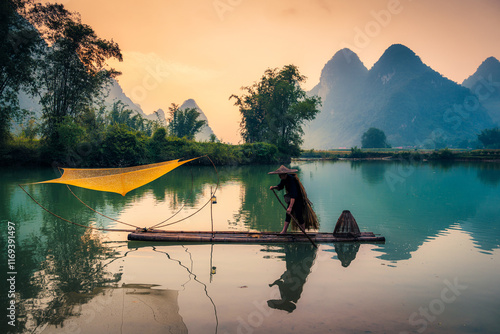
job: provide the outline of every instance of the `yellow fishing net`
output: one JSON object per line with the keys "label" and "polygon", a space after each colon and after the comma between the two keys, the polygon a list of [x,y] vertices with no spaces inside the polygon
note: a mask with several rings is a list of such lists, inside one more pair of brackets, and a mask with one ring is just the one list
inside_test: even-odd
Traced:
{"label": "yellow fishing net", "polygon": [[122,168],[90,169],[85,169],[63,168],[64,172],[60,178],[36,183],[34,184],[49,183],[59,183],[76,186],[88,189],[117,193],[123,196],[130,191],[146,184],[160,177],[185,163],[199,158],[189,159],[190,160],[179,161],[179,159],[153,164],[138,166]]}

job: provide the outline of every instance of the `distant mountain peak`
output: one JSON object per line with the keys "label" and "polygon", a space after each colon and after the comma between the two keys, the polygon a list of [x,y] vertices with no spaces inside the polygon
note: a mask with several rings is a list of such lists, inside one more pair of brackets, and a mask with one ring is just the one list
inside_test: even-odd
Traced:
{"label": "distant mountain peak", "polygon": [[376,71],[382,69],[386,70],[390,68],[391,70],[396,69],[412,69],[421,68],[422,65],[424,65],[419,56],[416,55],[412,50],[405,46],[401,44],[393,44],[385,51],[379,59],[374,65],[372,69]]}
{"label": "distant mountain peak", "polygon": [[325,67],[333,66],[338,67],[345,67],[343,66],[352,67],[357,67],[361,66],[366,69],[365,67],[356,53],[347,48],[344,48],[336,53],[327,63]]}
{"label": "distant mountain peak", "polygon": [[493,65],[495,66],[500,65],[500,61],[496,58],[492,56],[490,56],[480,65],[483,66],[488,66]]}
{"label": "distant mountain peak", "polygon": [[211,127],[210,127],[208,119],[202,109],[199,107],[194,99],[186,99],[179,108],[181,110],[193,108],[197,110],[200,114],[199,119],[204,120],[208,123],[203,127],[199,133],[195,136],[196,140],[201,141],[207,141],[211,139],[211,135],[214,135],[214,133]]}
{"label": "distant mountain peak", "polygon": [[[435,148],[448,146],[453,147],[464,147],[476,139],[477,135],[482,129],[490,127],[493,123],[485,108],[480,106],[466,118],[461,118],[459,122],[452,122],[448,114],[454,112],[456,106],[463,105],[465,97],[471,94],[469,90],[447,79],[422,62],[419,56],[405,45],[395,44],[388,48],[370,70],[364,70],[366,75],[361,75],[353,69],[365,68],[356,55],[347,48],[336,53],[324,67],[319,83],[308,93],[320,96],[322,100],[321,112],[317,116],[305,129],[304,148],[326,149],[359,145],[363,132],[373,126],[385,132],[389,143],[395,146],[401,146]],[[493,58],[484,63],[490,68],[500,68],[500,64]],[[436,129],[441,129],[442,138],[434,135]],[[496,101],[491,93],[488,100],[492,105]],[[500,80],[493,80],[492,87],[496,83]],[[492,76],[490,71],[485,78]],[[493,88],[488,86],[488,93]]]}
{"label": "distant mountain peak", "polygon": [[493,121],[497,126],[500,125],[500,85],[498,84],[500,81],[500,63],[496,57],[489,57],[481,63],[481,64],[473,74],[463,81],[462,85],[470,89],[475,94],[476,94],[480,102],[484,105]]}
{"label": "distant mountain peak", "polygon": [[341,79],[354,76],[352,75],[362,75],[367,73],[368,69],[364,65],[359,58],[356,53],[347,48],[344,48],[336,53],[325,65],[321,73],[320,82],[332,82],[333,78]]}
{"label": "distant mountain peak", "polygon": [[489,57],[485,59],[477,69],[474,74],[465,79],[462,84],[464,86],[471,89],[477,84],[477,82],[481,80],[481,78],[491,80],[489,81],[498,82],[500,79],[500,63],[498,59],[494,57]]}
{"label": "distant mountain peak", "polygon": [[194,99],[188,99],[184,101],[180,108],[181,109],[192,108],[199,109],[197,110],[201,111],[201,108],[199,107]]}

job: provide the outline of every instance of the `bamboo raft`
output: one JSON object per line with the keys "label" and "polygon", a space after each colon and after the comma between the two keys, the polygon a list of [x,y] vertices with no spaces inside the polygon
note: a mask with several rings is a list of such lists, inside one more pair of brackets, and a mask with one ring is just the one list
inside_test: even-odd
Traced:
{"label": "bamboo raft", "polygon": [[376,243],[385,242],[385,237],[376,235],[372,232],[360,232],[357,223],[349,210],[344,210],[338,220],[333,233],[315,232],[307,232],[307,235],[299,232],[282,234],[274,232],[225,231],[174,231],[152,230],[137,230],[128,235],[128,240],[133,241],[153,241],[176,242],[219,243],[279,243],[302,242],[324,243],[339,242],[363,242]]}
{"label": "bamboo raft", "polygon": [[[139,231],[128,234],[128,240],[133,241],[153,241],[176,242],[220,243],[278,243],[301,242],[309,242],[308,238],[301,233],[293,233],[281,234],[274,232],[258,232],[236,231],[219,231],[215,232],[207,231],[156,231]],[[350,235],[336,235],[332,233],[308,233],[309,237],[314,241],[318,243],[343,242],[385,242],[384,236],[378,236],[371,232],[361,232],[358,236]]]}

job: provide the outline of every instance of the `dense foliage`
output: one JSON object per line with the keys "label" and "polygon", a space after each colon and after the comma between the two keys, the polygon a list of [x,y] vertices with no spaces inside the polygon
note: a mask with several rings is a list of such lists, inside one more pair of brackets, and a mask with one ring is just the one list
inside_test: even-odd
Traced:
{"label": "dense foliage", "polygon": [[483,130],[478,136],[478,140],[482,143],[485,148],[494,149],[500,149],[500,130],[497,126],[497,128]]}
{"label": "dense foliage", "polygon": [[0,144],[4,144],[9,136],[9,127],[12,119],[18,119],[23,116],[19,107],[18,96],[20,89],[29,85],[33,78],[34,68],[36,63],[35,59],[37,52],[37,46],[40,40],[36,31],[16,12],[24,6],[23,1],[1,1],[0,4]]}
{"label": "dense foliage", "polygon": [[265,142],[276,145],[280,151],[293,156],[299,156],[303,133],[302,126],[305,121],[313,120],[319,111],[320,98],[316,96],[308,97],[300,85],[306,78],[300,74],[297,67],[293,65],[288,65],[280,69],[267,69],[259,82],[247,87],[242,88],[246,93],[241,96],[233,95],[229,98],[235,99],[235,105],[239,107],[242,118],[240,125],[240,132],[246,143]]}
{"label": "dense foliage", "polygon": [[[79,124],[70,124],[72,119],[80,119],[99,98],[103,92],[103,88],[119,73],[106,65],[106,61],[111,58],[122,60],[120,49],[116,43],[99,38],[91,27],[81,22],[79,14],[70,12],[60,4],[39,3],[32,0],[2,1],[0,9],[2,20],[0,36],[1,49],[0,56],[0,135],[5,141],[12,117],[20,116],[18,97],[19,91],[23,89],[40,100],[42,116],[42,122],[39,132],[43,139],[49,143],[56,150],[63,150],[65,142],[75,137],[68,127],[77,128]],[[67,132],[72,138],[60,137]]]}
{"label": "dense foliage", "polygon": [[362,148],[386,148],[391,146],[387,143],[387,142],[385,133],[381,130],[373,127],[370,127],[362,136]]}
{"label": "dense foliage", "polygon": [[[165,128],[159,128],[154,132],[152,137],[147,137],[141,132],[133,130],[123,125],[110,125],[105,130],[102,141],[80,141],[62,151],[53,151],[38,140],[30,141],[21,138],[10,142],[0,149],[1,165],[52,165],[76,167],[106,167],[127,166],[158,162],[174,159],[199,157],[207,154],[216,165],[272,164],[289,162],[289,158],[280,155],[276,146],[266,143],[250,143],[239,145],[234,145],[217,142],[200,142],[166,135]],[[202,159],[194,163],[207,164],[211,163],[206,159]]]}
{"label": "dense foliage", "polygon": [[58,128],[66,117],[77,117],[102,94],[104,85],[110,83],[112,78],[116,77],[119,73],[114,70],[106,68],[106,60],[112,58],[122,60],[120,49],[116,43],[99,38],[90,26],[82,23],[78,14],[67,11],[62,4],[39,4],[35,3],[26,18],[37,28],[48,47],[45,48],[36,72],[36,81],[42,107],[43,118],[42,137],[54,144],[60,141]]}
{"label": "dense foliage", "polygon": [[181,138],[185,137],[189,139],[193,140],[195,136],[207,123],[207,121],[198,119],[200,115],[196,108],[179,109],[179,106],[173,103],[169,109],[168,128],[171,134],[177,137]]}

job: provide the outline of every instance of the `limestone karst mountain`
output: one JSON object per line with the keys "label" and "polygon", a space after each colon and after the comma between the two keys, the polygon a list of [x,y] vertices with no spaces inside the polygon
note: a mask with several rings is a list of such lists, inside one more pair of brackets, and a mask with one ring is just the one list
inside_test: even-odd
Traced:
{"label": "limestone karst mountain", "polygon": [[432,148],[465,146],[477,139],[477,135],[482,129],[492,127],[493,123],[485,108],[480,103],[472,106],[468,103],[476,98],[471,90],[446,78],[425,64],[412,50],[400,44],[395,44],[388,48],[370,70],[363,65],[356,54],[348,49],[339,50],[323,69],[319,84],[308,93],[320,95],[323,102],[321,113],[305,127],[304,148],[327,149],[331,148],[361,146],[361,135],[371,127],[377,127],[386,133],[388,143],[395,147],[399,146]]}
{"label": "limestone karst mountain", "polygon": [[463,81],[462,85],[470,89],[477,97],[481,103],[486,109],[496,126],[500,126],[500,61],[494,57],[489,57],[481,64],[473,75]]}

